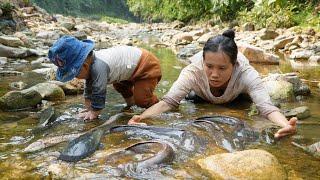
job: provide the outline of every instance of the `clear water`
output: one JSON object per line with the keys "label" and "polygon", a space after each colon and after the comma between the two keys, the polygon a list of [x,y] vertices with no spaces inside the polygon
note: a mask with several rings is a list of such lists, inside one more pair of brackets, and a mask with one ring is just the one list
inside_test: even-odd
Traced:
{"label": "clear water", "polygon": [[[37,125],[36,110],[25,112],[0,112],[0,179],[25,178],[36,179],[46,177],[52,177],[48,171],[48,167],[58,163],[61,168],[60,177],[65,178],[96,174],[90,177],[124,177],[105,162],[105,156],[129,146],[140,141],[129,137],[122,133],[116,133],[102,137],[103,146],[90,157],[74,164],[62,163],[57,160],[57,153],[65,147],[66,142],[34,153],[26,154],[20,152],[29,144],[41,138],[85,131],[104,122],[102,121],[84,122],[74,118],[77,110],[82,107],[82,95],[77,96],[68,96],[66,100],[55,104],[56,111],[61,115],[68,117],[63,121],[42,133],[33,136],[31,129]],[[298,125],[298,132],[293,136],[285,138],[274,145],[258,144],[248,148],[255,148],[264,149],[276,156],[288,174],[289,179],[301,178],[306,179],[320,179],[320,161],[291,145],[291,140],[309,144],[320,141],[320,113],[319,109],[320,95],[319,88],[312,88],[312,96],[293,102],[281,104],[285,107],[291,108],[305,105],[310,108],[312,116]],[[200,116],[218,114],[233,116],[244,120],[253,127],[259,129],[271,122],[258,116],[248,117],[250,103],[238,101],[226,106],[206,104],[195,104],[188,102],[183,102],[179,109],[162,115],[157,118],[144,120],[150,125],[170,127],[176,127]],[[170,165],[154,169],[131,177],[144,178],[180,178],[209,179],[209,175],[196,164],[197,160],[209,155],[227,152],[210,142],[202,153],[195,153],[190,156],[184,152],[176,155],[185,159],[175,161]],[[167,49],[151,49],[161,60],[163,76],[161,81],[156,90],[156,94],[160,97],[164,95],[178,76],[184,64],[178,61],[173,53]],[[111,115],[118,113],[124,106],[124,101],[118,93],[109,85],[107,99],[108,103],[102,114],[101,119],[106,119]],[[9,83],[15,81],[24,81],[30,86],[43,81],[43,77],[37,76],[32,73],[27,73],[21,77],[0,77],[0,96],[10,90]],[[285,62],[280,66],[255,66],[263,74],[270,72],[290,72],[291,70]],[[312,70],[300,70],[300,76],[308,80],[320,80],[319,68]],[[126,124],[131,116],[125,116],[115,124]],[[118,162],[127,162],[129,158],[125,157]],[[199,136],[206,138],[206,134],[200,132]],[[25,71],[31,70],[26,66]],[[142,112],[139,108],[135,112]],[[130,175],[130,167],[128,171]]]}

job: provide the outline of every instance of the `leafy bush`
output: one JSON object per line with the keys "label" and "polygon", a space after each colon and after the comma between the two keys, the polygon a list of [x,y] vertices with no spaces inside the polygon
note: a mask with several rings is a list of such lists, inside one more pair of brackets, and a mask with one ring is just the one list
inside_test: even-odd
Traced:
{"label": "leafy bush", "polygon": [[14,6],[9,2],[3,2],[5,3],[2,3],[1,2],[0,7],[3,13],[3,16],[11,16],[11,13],[14,8]]}
{"label": "leafy bush", "polygon": [[254,8],[249,11],[245,10],[239,13],[240,16],[239,19],[242,22],[251,22],[255,23],[256,27],[259,28],[268,27],[275,28],[282,27],[286,27],[286,28],[294,26],[296,23],[294,20],[294,12],[293,10],[297,7],[293,4],[295,3],[290,3],[289,1],[279,0],[258,0],[255,4]]}
{"label": "leafy bush", "polygon": [[217,17],[222,20],[230,20],[234,19],[238,12],[246,8],[250,8],[254,3],[250,0],[196,0],[198,1],[190,0],[174,0],[176,1],[168,0],[127,0],[127,4],[129,5],[129,9],[136,15],[141,17],[147,20],[174,20],[189,21],[192,19],[198,20],[199,19],[206,19],[214,17]]}

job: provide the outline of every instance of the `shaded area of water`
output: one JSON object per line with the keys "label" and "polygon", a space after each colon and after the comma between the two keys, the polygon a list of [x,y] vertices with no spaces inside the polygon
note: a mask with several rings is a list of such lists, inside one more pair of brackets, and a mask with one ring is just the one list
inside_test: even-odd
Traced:
{"label": "shaded area of water", "polygon": [[[67,99],[56,104],[55,108],[62,120],[57,124],[43,133],[35,135],[30,131],[39,123],[35,112],[20,112],[0,113],[0,177],[7,178],[38,178],[49,175],[48,166],[62,163],[56,160],[59,152],[65,147],[67,143],[62,143],[35,153],[25,154],[21,152],[25,147],[36,140],[44,137],[83,132],[103,123],[108,117],[121,111],[125,104],[124,100],[112,87],[108,85],[107,104],[106,108],[102,111],[101,120],[86,122],[75,118],[75,114],[83,107],[83,99],[81,95],[75,96],[68,96]],[[285,138],[273,145],[263,143],[255,144],[245,148],[255,148],[264,149],[275,155],[284,167],[290,178],[300,177],[306,179],[320,179],[320,161],[292,146],[291,141],[311,144],[320,140],[320,114],[319,110],[320,94],[318,89],[312,88],[312,96],[301,100],[282,104],[283,107],[290,108],[305,105],[309,107],[312,116],[298,125],[298,131],[296,135]],[[163,114],[156,118],[144,120],[149,125],[174,128],[186,127],[186,124],[201,116],[219,114],[237,117],[244,120],[255,129],[262,129],[271,122],[258,116],[248,117],[250,103],[239,100],[227,105],[195,104],[184,100],[178,110]],[[108,166],[105,157],[147,138],[134,138],[124,133],[111,133],[102,138],[103,146],[93,155],[75,164],[67,165],[65,170],[69,176],[64,178],[75,177],[94,172],[95,177],[122,177],[123,175]],[[177,155],[183,159],[176,158],[173,163],[143,172],[138,176],[134,174],[130,177],[143,178],[194,178],[209,179],[210,175],[203,171],[195,162],[199,159],[214,154],[228,152],[224,149],[219,147],[215,143],[210,142],[208,132],[197,130],[197,135],[207,140],[206,148],[201,151],[190,154],[183,152]],[[175,55],[168,49],[149,49],[160,58],[162,67],[163,77],[156,90],[157,95],[161,97],[166,93],[179,74],[184,65],[176,59]],[[9,91],[8,84],[13,81],[24,81],[30,86],[43,81],[45,77],[35,76],[30,72],[21,77],[1,77],[0,84],[1,94]],[[255,66],[263,74],[270,72],[286,72],[286,65],[279,66]],[[307,79],[316,79],[313,71],[301,71],[302,76]],[[125,116],[114,124],[125,125],[131,116]],[[128,157],[118,160],[122,162],[127,162],[133,158],[139,158],[138,154],[137,157]],[[136,107],[135,112],[139,113],[143,110]],[[186,129],[192,130],[191,126]],[[312,125],[306,123],[313,123]]]}

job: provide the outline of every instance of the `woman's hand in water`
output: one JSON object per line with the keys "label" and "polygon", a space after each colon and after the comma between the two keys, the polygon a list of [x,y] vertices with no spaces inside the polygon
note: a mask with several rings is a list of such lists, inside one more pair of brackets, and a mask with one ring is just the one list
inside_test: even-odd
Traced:
{"label": "woman's hand in water", "polygon": [[80,118],[83,118],[85,120],[92,120],[98,118],[99,115],[101,111],[97,111],[89,110],[90,111],[83,112],[78,114],[79,119]]}
{"label": "woman's hand in water", "polygon": [[139,115],[134,115],[128,122],[129,125],[148,125],[145,123],[140,123],[141,119],[141,116]]}
{"label": "woman's hand in water", "polygon": [[284,127],[279,130],[278,131],[275,135],[274,134],[275,138],[280,138],[288,135],[293,134],[296,132],[296,125],[297,119],[296,117],[292,117],[288,122],[288,124]]}

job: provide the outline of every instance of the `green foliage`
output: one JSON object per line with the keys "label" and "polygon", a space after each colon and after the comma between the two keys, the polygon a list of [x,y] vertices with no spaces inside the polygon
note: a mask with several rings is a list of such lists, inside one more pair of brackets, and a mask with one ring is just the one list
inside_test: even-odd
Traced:
{"label": "green foliage", "polygon": [[31,0],[32,2],[45,9],[50,13],[56,13],[66,15],[85,17],[92,17],[96,19],[99,17],[99,19],[103,17],[107,16],[124,19],[131,21],[135,21],[137,20],[129,10],[125,0],[61,0],[57,1],[51,0]]}
{"label": "green foliage", "polygon": [[196,20],[205,18],[206,19],[210,18],[213,16],[217,17],[222,20],[232,20],[237,14],[237,12],[253,4],[251,0],[196,0],[198,1],[190,0],[174,0],[176,1],[168,0],[128,0],[127,3],[129,5],[129,9],[136,15],[141,17],[147,20],[174,20],[189,21],[192,19],[196,19]]}
{"label": "green foliage", "polygon": [[2,11],[4,16],[10,16],[12,11],[14,8],[14,6],[9,2],[5,2],[3,3],[2,4],[1,2],[0,7]]}
{"label": "green foliage", "polygon": [[211,9],[212,14],[213,14],[219,18],[223,21],[229,21],[235,19],[238,14],[238,12],[246,9],[250,9],[253,7],[254,3],[250,0],[211,0],[212,4],[212,11]]}
{"label": "green foliage", "polygon": [[296,9],[295,8],[294,4],[284,0],[256,0],[254,8],[249,11],[246,10],[239,13],[240,15],[239,20],[242,22],[254,22],[257,28],[269,27],[273,28],[284,27],[290,27],[296,24],[294,20],[294,14],[293,9]]}

